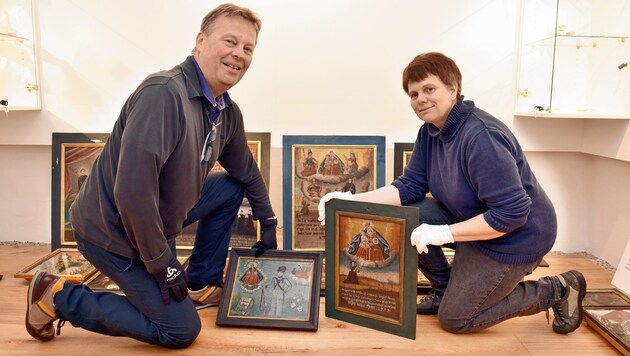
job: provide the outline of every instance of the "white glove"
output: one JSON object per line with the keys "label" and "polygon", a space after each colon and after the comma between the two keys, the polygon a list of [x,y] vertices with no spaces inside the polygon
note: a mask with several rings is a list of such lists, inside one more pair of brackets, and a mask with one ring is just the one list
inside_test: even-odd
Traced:
{"label": "white glove", "polygon": [[350,201],[354,200],[353,196],[351,192],[343,192],[336,191],[325,194],[322,198],[321,197],[318,207],[319,216],[318,219],[321,223],[321,225],[325,225],[325,204],[332,199],[350,200]]}
{"label": "white glove", "polygon": [[432,245],[439,246],[448,243],[453,243],[454,240],[448,225],[438,225],[422,224],[413,230],[410,238],[412,246],[416,247],[419,254],[428,252],[427,245]]}

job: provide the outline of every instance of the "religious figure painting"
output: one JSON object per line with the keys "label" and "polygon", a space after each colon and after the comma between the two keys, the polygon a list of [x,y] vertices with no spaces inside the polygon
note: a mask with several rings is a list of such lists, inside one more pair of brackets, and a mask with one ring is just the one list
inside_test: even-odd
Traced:
{"label": "religious figure painting", "polygon": [[324,237],[325,233],[324,228],[318,221],[318,206],[320,198],[327,193],[335,191],[349,192],[355,194],[373,190],[384,185],[384,148],[385,138],[380,136],[283,136],[284,214],[284,248],[298,250],[324,250]]}
{"label": "religious figure painting", "polygon": [[31,280],[38,271],[43,271],[64,278],[70,282],[75,283],[80,283],[93,274],[97,272],[96,268],[76,249],[68,248],[62,248],[56,250],[32,263],[15,274],[13,277]]}
{"label": "religious figure painting", "polygon": [[109,135],[105,133],[52,133],[52,219],[51,223],[52,229],[52,251],[62,247],[76,247],[73,230],[69,218],[69,209],[81,187],[89,175],[93,164],[103,149]]}
{"label": "religious figure painting", "polygon": [[394,158],[393,179],[396,179],[403,174],[405,168],[408,163],[411,156],[413,150],[414,144],[413,142],[395,142],[394,145]]}
{"label": "religious figure painting", "polygon": [[326,205],[326,258],[327,262],[326,297],[326,315],[406,337],[415,338],[415,304],[417,269],[417,254],[414,248],[410,246],[409,236],[419,221],[418,209],[409,207],[399,207],[334,199]]}
{"label": "religious figure painting", "polygon": [[230,253],[230,261],[225,283],[225,292],[217,317],[217,325],[312,330],[317,329],[322,258],[322,254],[318,252],[307,252],[271,250],[259,258],[254,257],[252,249],[233,248]]}

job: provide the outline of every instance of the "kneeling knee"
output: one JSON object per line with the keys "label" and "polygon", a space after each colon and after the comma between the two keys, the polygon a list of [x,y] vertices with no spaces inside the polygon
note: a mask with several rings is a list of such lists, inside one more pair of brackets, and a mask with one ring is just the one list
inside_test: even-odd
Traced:
{"label": "kneeling knee", "polygon": [[444,310],[441,307],[438,314],[438,320],[442,329],[448,332],[455,334],[459,334],[466,333],[468,329],[469,320],[468,320],[460,315],[455,315]]}
{"label": "kneeling knee", "polygon": [[189,346],[195,341],[199,334],[201,329],[201,324],[199,320],[196,322],[192,322],[184,329],[176,333],[172,333],[166,336],[167,340],[164,341],[163,346],[173,349],[180,349],[185,348]]}

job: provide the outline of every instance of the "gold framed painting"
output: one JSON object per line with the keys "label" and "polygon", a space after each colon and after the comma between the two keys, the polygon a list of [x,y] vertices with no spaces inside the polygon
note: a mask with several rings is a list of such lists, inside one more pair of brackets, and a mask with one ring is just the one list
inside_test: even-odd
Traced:
{"label": "gold framed painting", "polygon": [[601,289],[588,289],[582,303],[584,311],[584,319],[589,327],[596,331],[622,354],[626,355],[630,355],[630,296],[616,288],[605,288]]}
{"label": "gold framed painting", "polygon": [[[253,213],[249,201],[244,197],[240,208],[232,227],[232,231],[229,244],[230,248],[236,247],[249,248],[255,244],[260,238],[260,227],[258,222],[253,220]],[[270,175],[270,140],[271,134],[267,132],[246,132],[248,148],[257,163],[267,187],[269,187]],[[180,235],[177,239],[177,249],[193,249],[198,222],[196,222],[185,227]],[[225,169],[217,162],[211,171],[222,171]]]}
{"label": "gold framed painting", "polygon": [[397,206],[333,199],[326,204],[326,287],[325,292],[326,316],[412,339],[416,337],[416,315],[417,253],[409,238],[413,230],[419,223],[419,209],[412,207]]}
{"label": "gold framed painting", "polygon": [[331,191],[348,191],[354,194],[369,191],[384,186],[385,177],[385,136],[298,136],[284,135],[283,140],[283,248],[289,250],[310,250],[323,251],[325,247],[325,230],[318,220],[318,204],[322,196]]}
{"label": "gold framed painting", "polygon": [[16,273],[14,277],[19,278],[23,278],[30,281],[38,271],[43,271],[64,278],[68,281],[74,283],[81,283],[98,270],[76,249],[68,248],[62,248],[54,251],[43,257]]}
{"label": "gold framed painting", "polygon": [[274,250],[269,250],[259,258],[254,257],[255,250],[234,248],[230,252],[230,261],[224,284],[224,292],[217,316],[216,325],[316,331],[318,327],[320,296],[320,283],[322,263],[322,252],[309,252]]}
{"label": "gold framed painting", "polygon": [[51,213],[52,241],[51,246],[53,251],[59,248],[76,248],[73,230],[69,220],[69,209],[83,183],[88,176],[96,159],[102,150],[109,136],[107,133],[65,133],[53,132],[52,137],[52,198]]}
{"label": "gold framed painting", "polygon": [[393,179],[396,179],[403,174],[405,168],[410,158],[413,151],[414,146],[414,142],[395,142],[394,145],[394,158],[393,175]]}

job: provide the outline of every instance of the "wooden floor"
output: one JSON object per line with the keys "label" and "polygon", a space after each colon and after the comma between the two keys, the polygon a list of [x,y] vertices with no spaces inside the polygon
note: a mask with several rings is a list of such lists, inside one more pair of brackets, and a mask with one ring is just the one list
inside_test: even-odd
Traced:
{"label": "wooden floor", "polygon": [[[411,340],[325,317],[324,298],[320,302],[319,330],[315,332],[303,332],[220,327],[215,326],[217,308],[208,308],[199,312],[203,326],[201,333],[193,345],[185,350],[170,350],[142,343],[128,338],[104,336],[73,327],[68,322],[64,327],[60,336],[49,342],[44,343],[33,340],[25,330],[24,321],[28,284],[26,280],[14,278],[14,273],[50,252],[50,246],[14,245],[0,245],[0,274],[5,275],[0,282],[0,354],[21,355],[47,354],[82,355],[86,354],[139,355],[171,354],[180,355],[277,354],[358,355],[372,354],[389,355],[442,355],[446,354],[497,355],[617,355],[616,351],[598,334],[585,324],[570,335],[557,335],[547,323],[544,313],[510,320],[481,332],[463,335],[455,335],[442,331],[434,316],[417,316],[417,329],[416,340]],[[550,254],[545,259],[551,267],[538,268],[531,278],[560,273],[570,269],[579,269],[585,276],[590,288],[609,288],[612,274],[587,257]]]}

